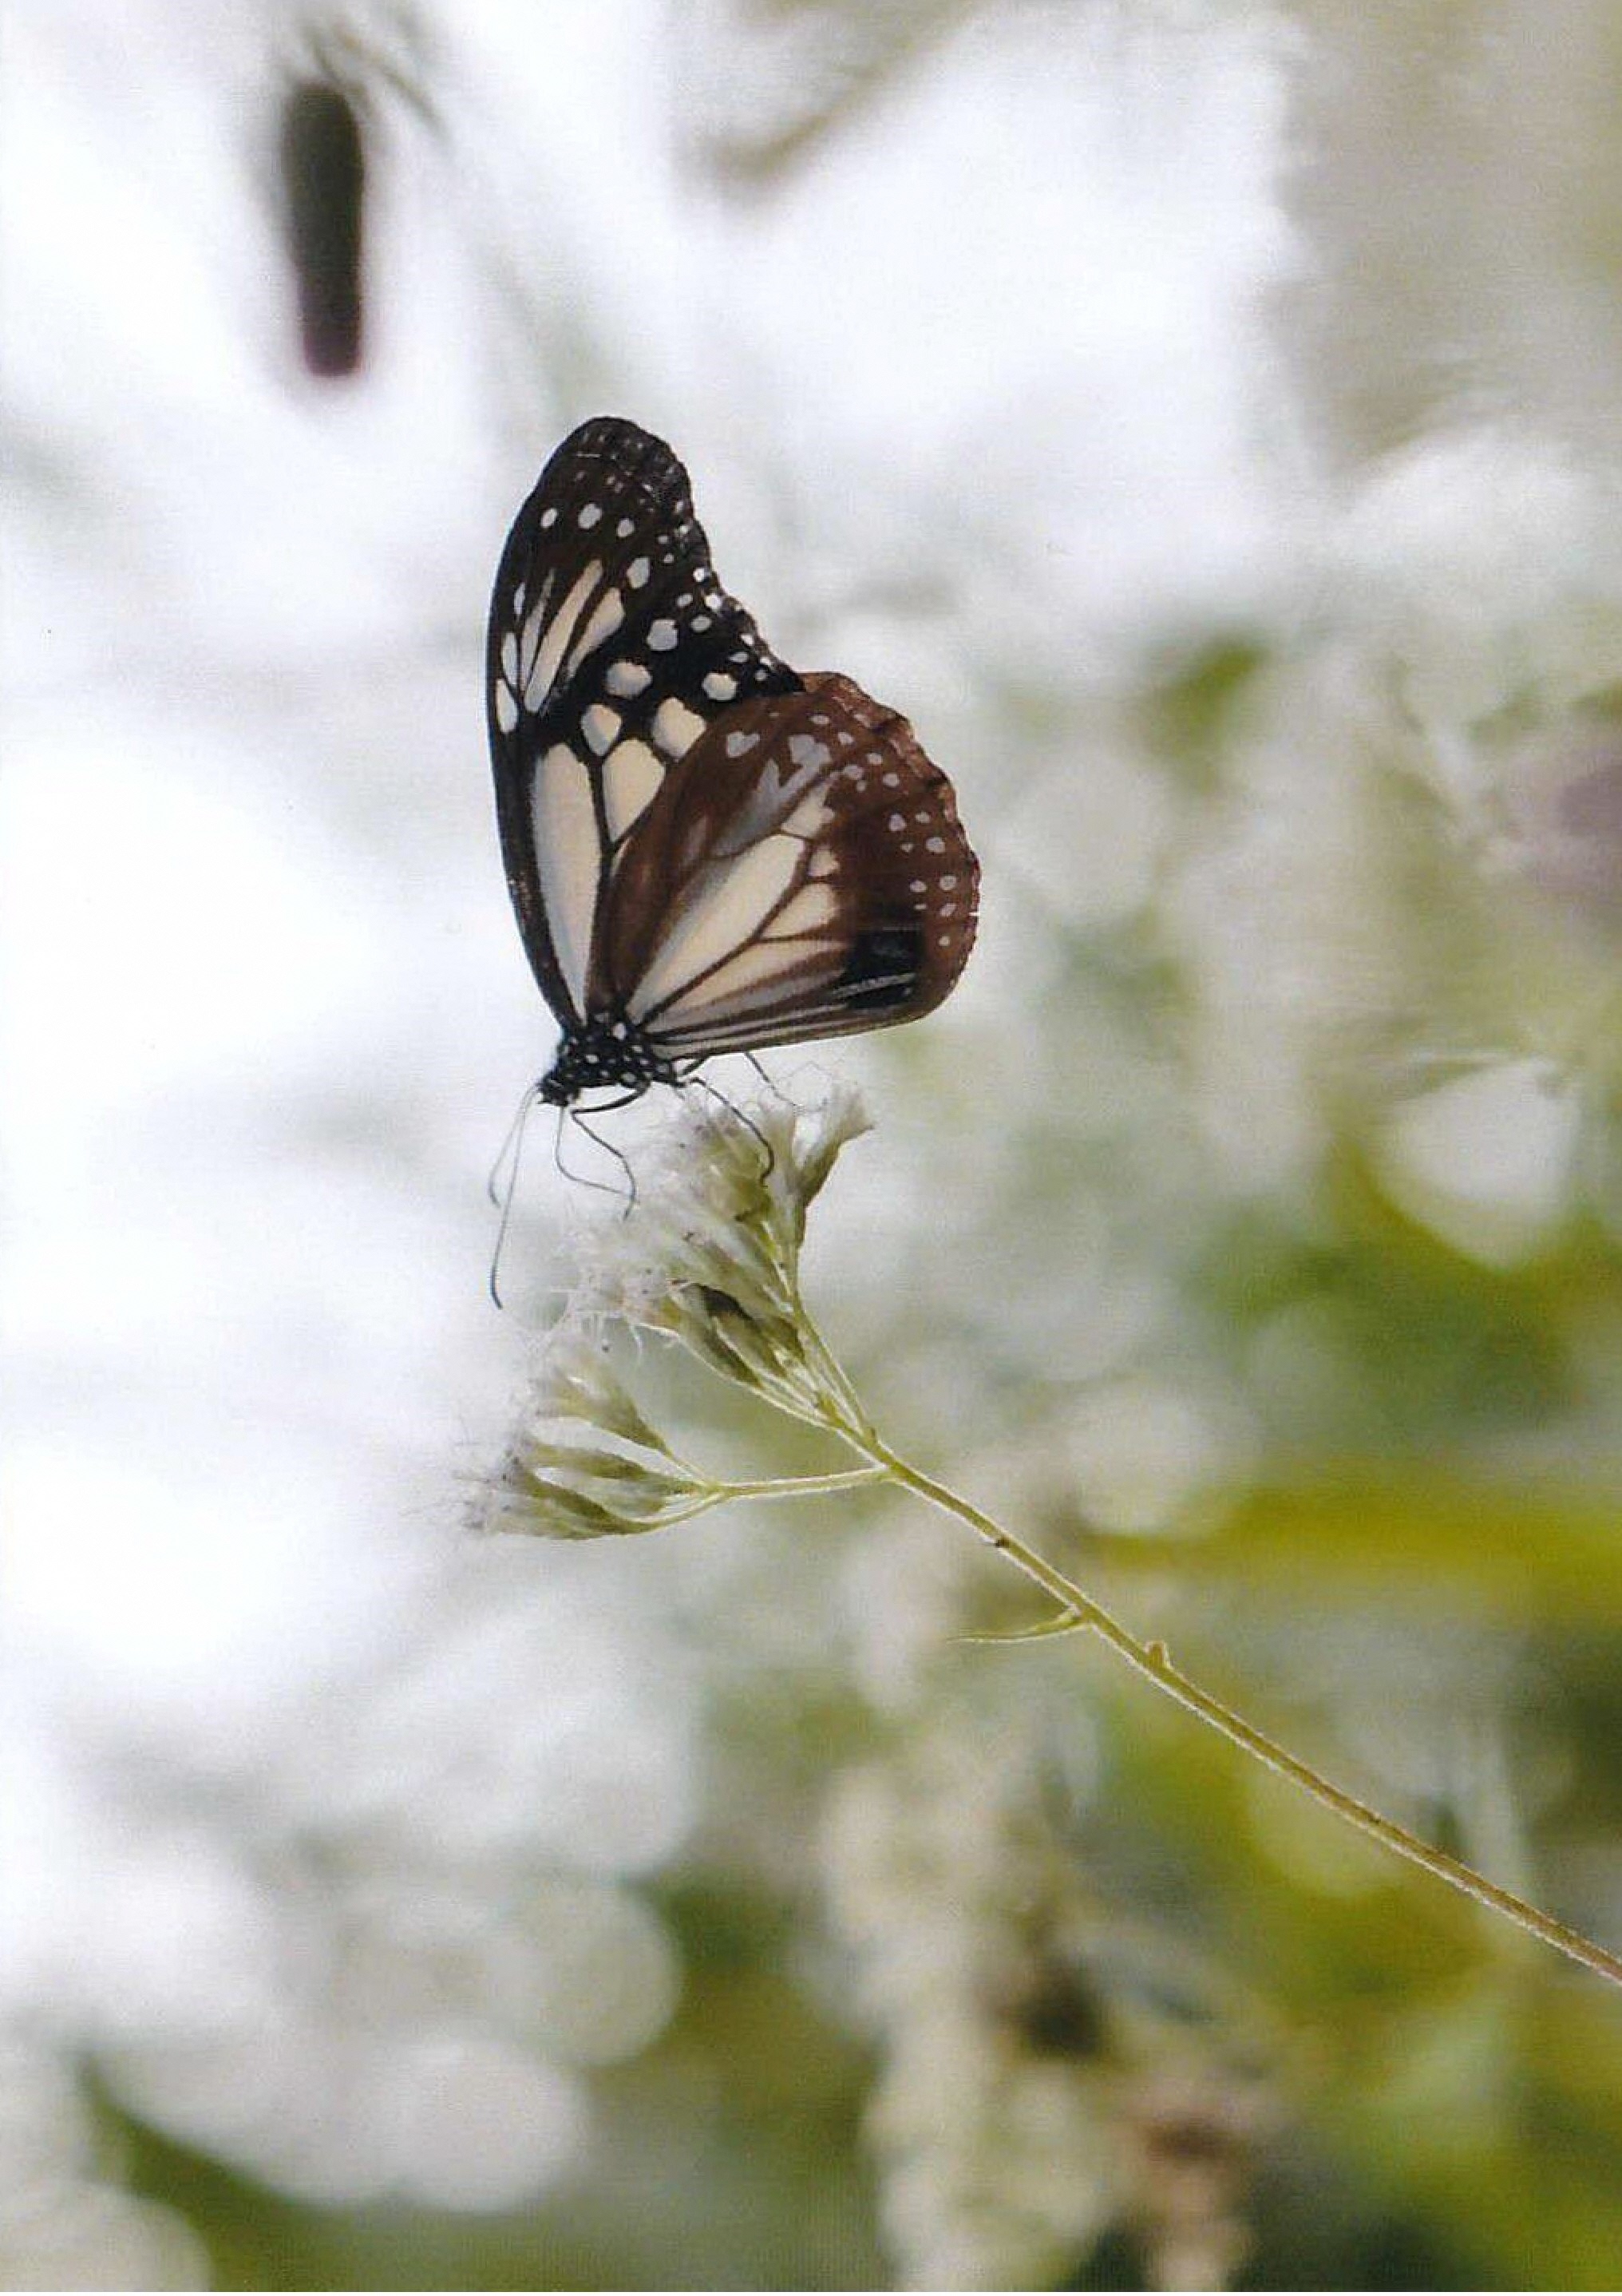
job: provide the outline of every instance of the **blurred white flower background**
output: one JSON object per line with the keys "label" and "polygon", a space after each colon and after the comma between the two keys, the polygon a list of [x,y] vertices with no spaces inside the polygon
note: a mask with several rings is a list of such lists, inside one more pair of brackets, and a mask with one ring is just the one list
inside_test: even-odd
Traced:
{"label": "blurred white flower background", "polygon": [[[8,0],[0,127],[6,445],[0,1050],[6,1099],[4,1784],[0,1818],[0,2270],[12,2286],[1208,2285],[1610,2284],[1622,2266],[1616,2006],[1376,1861],[1073,1644],[987,1652],[965,1630],[1024,1615],[971,1548],[888,1501],[724,1513],[653,1538],[578,1546],[469,1534],[577,1229],[601,1216],[530,1135],[495,1313],[485,1174],[552,1041],[502,886],[482,736],[482,619],[502,537],[547,453],[587,413],[625,413],[676,445],[725,578],[796,665],[840,668],[908,715],[953,780],[985,869],[981,942],[951,1004],[920,1028],[767,1062],[790,1093],[858,1082],[878,1120],[831,1180],[807,1241],[807,1288],[879,1421],[1376,1800],[1614,1944],[1622,1935],[1618,1473],[1622,1419],[1622,31],[1595,0],[1341,11],[1188,0],[375,2]],[[290,102],[337,88],[364,152],[361,341],[352,373],[310,371],[288,226]],[[721,1472],[828,1464],[651,1353],[637,1367]],[[634,1165],[660,1110],[617,1119]]]}

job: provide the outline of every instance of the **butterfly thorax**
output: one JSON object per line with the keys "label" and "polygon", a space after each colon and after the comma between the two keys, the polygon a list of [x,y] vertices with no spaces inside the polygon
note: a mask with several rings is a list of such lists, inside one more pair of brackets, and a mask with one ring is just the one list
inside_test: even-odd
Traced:
{"label": "butterfly thorax", "polygon": [[538,1086],[541,1099],[549,1104],[566,1107],[585,1092],[600,1088],[618,1088],[635,1096],[654,1084],[675,1084],[680,1080],[673,1062],[659,1054],[635,1023],[612,1013],[599,1013],[567,1027],[556,1058]]}

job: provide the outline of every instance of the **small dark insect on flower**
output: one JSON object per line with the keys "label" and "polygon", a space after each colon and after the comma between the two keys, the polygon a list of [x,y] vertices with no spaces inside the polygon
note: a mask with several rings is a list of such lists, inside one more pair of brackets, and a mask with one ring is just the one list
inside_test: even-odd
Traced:
{"label": "small dark insect on flower", "polygon": [[355,373],[362,360],[365,150],[361,119],[350,97],[330,78],[302,80],[287,93],[282,107],[278,159],[285,243],[295,282],[304,361],[310,373],[328,380]]}

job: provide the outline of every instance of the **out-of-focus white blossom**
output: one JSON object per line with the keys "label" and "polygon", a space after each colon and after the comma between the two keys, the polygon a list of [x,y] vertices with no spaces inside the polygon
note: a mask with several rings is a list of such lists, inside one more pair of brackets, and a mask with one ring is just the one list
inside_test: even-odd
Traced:
{"label": "out-of-focus white blossom", "polygon": [[882,2070],[869,2108],[869,2136],[880,2161],[881,2219],[904,2286],[964,2289],[1069,2285],[1102,2232],[1117,2226],[1143,2245],[1153,2287],[1222,2286],[1247,2251],[1241,2210],[1255,2138],[1269,2120],[1268,2087],[1206,2005],[1176,2004],[1194,1983],[1191,1972],[1132,1969],[1143,1942],[1118,1930],[1079,1852],[1076,1773],[1044,1752],[1040,1697],[1028,1732],[987,1743],[987,1713],[946,1701],[919,1710],[897,1743],[839,1782],[822,1836],[823,1867],[835,1918],[856,1958],[862,2003],[882,2043]]}

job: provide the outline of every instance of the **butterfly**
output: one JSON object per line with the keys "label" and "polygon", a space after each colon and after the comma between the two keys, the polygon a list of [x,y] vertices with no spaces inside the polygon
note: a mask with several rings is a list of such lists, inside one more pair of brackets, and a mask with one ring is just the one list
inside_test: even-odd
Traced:
{"label": "butterfly", "polygon": [[766,644],[750,613],[719,585],[684,467],[669,447],[627,421],[602,416],[586,421],[556,449],[514,521],[496,578],[487,637],[488,723],[504,863],[526,954],[563,1036],[538,1096],[560,1107],[600,1086],[634,1097],[655,1083],[677,1084],[711,1056],[908,1021],[938,1005],[957,980],[975,939],[979,873],[948,782],[921,750],[909,724],[840,674],[795,672]]}

